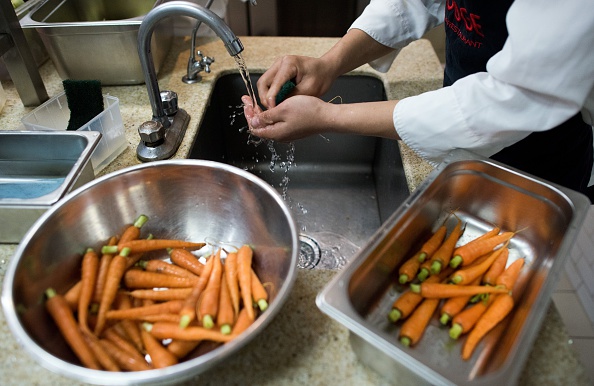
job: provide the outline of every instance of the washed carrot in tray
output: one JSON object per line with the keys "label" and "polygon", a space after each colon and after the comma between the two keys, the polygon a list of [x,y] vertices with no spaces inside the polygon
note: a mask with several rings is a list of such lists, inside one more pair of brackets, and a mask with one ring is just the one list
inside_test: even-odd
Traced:
{"label": "washed carrot in tray", "polygon": [[422,295],[424,298],[435,298],[442,299],[459,296],[496,293],[506,293],[510,291],[508,289],[488,286],[473,286],[469,285],[465,286],[452,284],[436,283],[425,283],[427,282],[419,284],[411,284],[411,290]]}
{"label": "washed carrot in tray", "polygon": [[496,287],[512,290],[518,278],[525,261],[526,260],[522,258],[516,260],[509,265],[497,278],[495,282]]}
{"label": "washed carrot in tray", "polygon": [[472,330],[472,329],[479,319],[484,313],[493,300],[496,295],[491,295],[486,299],[484,299],[477,303],[476,303],[454,316],[452,320],[452,325],[449,331],[449,336],[453,339],[458,339],[463,334],[465,334]]}
{"label": "washed carrot in tray", "polygon": [[517,233],[509,231],[508,232],[504,232],[491,237],[475,239],[456,249],[450,263],[452,267],[456,268],[461,265],[465,265],[469,264],[476,259],[481,256],[491,252],[499,245],[508,241]]}
{"label": "washed carrot in tray", "polygon": [[[463,296],[453,297],[446,299],[440,309],[440,324],[447,325],[453,317],[460,313],[466,306],[474,295],[465,295]],[[481,280],[480,276],[476,280],[470,284],[472,285],[479,285]]]}
{"label": "washed carrot in tray", "polygon": [[451,280],[453,283],[461,285],[466,285],[474,281],[478,278],[482,277],[492,265],[497,258],[502,254],[509,256],[509,251],[507,247],[507,241],[504,246],[490,253],[487,258],[483,260],[480,264],[474,265],[470,267],[460,269],[453,274]]}
{"label": "washed carrot in tray", "polygon": [[400,341],[403,345],[408,346],[415,345],[421,338],[434,313],[438,306],[440,301],[439,299],[429,299],[425,298],[407,319],[405,320],[400,329],[399,336]]}
{"label": "washed carrot in tray", "polygon": [[429,257],[439,248],[443,241],[446,235],[447,231],[447,227],[443,223],[438,229],[422,246],[420,249],[420,252],[418,258],[420,262],[424,261]]}
{"label": "washed carrot in tray", "polygon": [[426,259],[426,260],[422,262],[417,275],[417,279],[421,282],[425,281],[431,274],[431,268],[432,262],[430,259]]}
{"label": "washed carrot in tray", "polygon": [[508,253],[501,253],[482,277],[482,283],[486,285],[495,285],[496,280],[498,276],[502,274],[506,267],[508,261],[509,255],[509,250]]}
{"label": "washed carrot in tray", "polygon": [[459,218],[455,226],[442,244],[435,252],[430,259],[430,272],[433,274],[438,274],[445,265],[446,267],[449,263],[456,244],[464,231],[462,227],[462,222]]}
{"label": "washed carrot in tray", "polygon": [[420,268],[422,262],[420,257],[422,252],[419,251],[410,257],[400,266],[399,271],[399,276],[398,280],[400,284],[405,284],[409,282],[414,279],[417,275]]}

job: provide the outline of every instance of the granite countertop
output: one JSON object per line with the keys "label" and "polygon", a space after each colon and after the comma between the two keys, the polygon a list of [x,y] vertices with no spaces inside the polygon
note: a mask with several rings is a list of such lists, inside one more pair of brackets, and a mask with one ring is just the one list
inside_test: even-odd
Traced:
{"label": "granite countertop", "polygon": [[[205,384],[312,385],[341,384],[376,385],[391,383],[360,363],[350,347],[348,330],[320,312],[315,304],[315,296],[328,282],[337,271],[300,269],[298,273],[294,289],[281,311],[262,334],[240,351],[239,355],[199,376],[190,383]],[[216,58],[211,74],[203,74],[202,82],[190,86],[181,82],[181,77],[185,74],[190,43],[188,39],[178,38],[173,44],[170,55],[160,70],[158,78],[160,89],[169,89],[178,93],[180,106],[190,114],[191,118],[184,140],[174,158],[186,158],[189,152],[211,91],[217,78],[224,74],[237,72],[236,62],[226,52],[221,42],[214,38],[198,38],[198,46],[205,54]],[[568,336],[558,311],[551,305],[536,340],[519,382],[523,385],[587,385],[588,381],[582,366],[571,349]],[[398,99],[441,87],[442,69],[429,42],[421,40],[410,45],[403,50],[388,73],[379,74],[366,65],[356,70],[352,74],[366,74],[383,80],[388,98]],[[0,384],[39,384],[72,385],[72,381],[44,369],[31,359],[12,336],[0,310]],[[245,50],[242,54],[250,73],[263,73],[278,56],[284,54],[321,55],[337,41],[333,38],[298,38],[242,37]],[[124,152],[102,171],[98,176],[137,164],[136,149],[139,139],[137,128],[142,122],[151,119],[151,113],[146,86],[103,87],[103,92],[118,97],[128,145]],[[12,83],[3,82],[8,99],[6,105],[0,115],[0,130],[17,130],[21,128],[20,119],[34,108],[23,107]],[[431,170],[431,166],[419,158],[405,145],[400,144],[409,189],[413,191]],[[61,80],[50,61],[39,68],[50,98],[62,91]],[[0,244],[0,280],[3,280],[7,265],[17,245]]]}

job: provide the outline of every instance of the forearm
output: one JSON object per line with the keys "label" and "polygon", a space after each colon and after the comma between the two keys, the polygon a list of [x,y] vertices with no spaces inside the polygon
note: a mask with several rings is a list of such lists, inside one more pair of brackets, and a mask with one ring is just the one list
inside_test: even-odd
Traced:
{"label": "forearm", "polygon": [[393,116],[393,112],[398,101],[394,100],[388,101],[348,104],[327,104],[320,114],[320,120],[325,131],[332,132],[347,133],[388,138],[393,139],[400,139],[394,127]]}

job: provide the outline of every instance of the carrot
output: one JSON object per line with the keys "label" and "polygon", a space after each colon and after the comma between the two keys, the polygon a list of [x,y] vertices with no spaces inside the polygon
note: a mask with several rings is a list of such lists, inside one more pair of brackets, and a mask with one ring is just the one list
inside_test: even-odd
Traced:
{"label": "carrot", "polygon": [[247,308],[243,307],[240,311],[236,321],[233,327],[231,335],[236,336],[240,334],[248,328],[253,322],[249,317],[247,310]]}
{"label": "carrot", "polygon": [[105,286],[97,315],[97,320],[94,331],[95,335],[100,336],[106,324],[106,315],[116,297],[120,282],[126,269],[127,257],[129,253],[129,248],[123,248],[121,252],[112,259],[108,271],[107,279],[105,283]]}
{"label": "carrot", "polygon": [[151,324],[143,324],[143,327],[158,339],[174,339],[195,341],[200,340],[206,340],[223,343],[230,341],[234,337],[231,335],[226,335],[216,330],[195,326],[189,326],[182,329],[179,325],[172,323],[158,322]]}
{"label": "carrot", "polygon": [[407,347],[416,344],[420,339],[439,304],[440,300],[436,298],[432,299],[425,298],[402,325],[399,334],[400,342]]}
{"label": "carrot", "polygon": [[167,314],[161,313],[163,314],[147,315],[143,316],[138,319],[144,322],[154,323],[157,322],[167,322],[180,324],[181,318],[179,314]]}
{"label": "carrot", "polygon": [[506,267],[509,255],[509,250],[508,253],[504,253],[500,254],[487,271],[483,276],[482,283],[486,285],[495,285],[495,282],[498,276],[502,274]]}
{"label": "carrot", "polygon": [[177,276],[160,273],[150,272],[137,269],[131,269],[126,271],[123,278],[125,286],[130,289],[147,288],[188,288],[194,286],[199,279],[199,277],[191,278]]}
{"label": "carrot", "polygon": [[[95,284],[95,288],[93,292],[93,301],[99,303],[101,299],[107,276],[108,269],[112,259],[113,259],[113,254],[108,254],[102,253],[99,264],[96,283]],[[108,241],[108,245],[111,246],[117,244],[118,239],[116,236],[112,236]]]}
{"label": "carrot", "polygon": [[100,343],[97,337],[92,334],[84,332],[83,336],[90,349],[93,353],[95,357],[100,364],[105,370],[110,371],[117,372],[121,371],[119,366],[112,357],[108,354]]}
{"label": "carrot", "polygon": [[[135,320],[130,320],[126,319],[115,325],[114,328],[118,329],[118,326],[121,326],[122,334],[128,337],[129,339],[140,352],[142,352],[143,348],[142,340],[140,335],[140,331],[138,325]],[[123,293],[118,297],[118,309],[128,309],[132,308],[132,303],[130,298],[127,294]]]}
{"label": "carrot", "polygon": [[111,356],[122,369],[132,371],[140,371],[152,369],[145,360],[140,361],[135,357],[130,355],[110,341],[106,339],[100,339],[99,342],[103,347],[106,352]]}
{"label": "carrot", "polygon": [[440,226],[436,232],[424,243],[420,249],[420,252],[418,256],[419,261],[422,262],[426,260],[426,258],[431,256],[439,247],[442,243],[445,237],[447,232],[447,228],[445,224]]}
{"label": "carrot", "polygon": [[459,219],[454,228],[447,237],[446,239],[430,258],[430,270],[432,274],[436,274],[440,272],[443,267],[448,265],[450,261],[451,256],[456,244],[460,237],[463,232],[462,221]]}
{"label": "carrot", "polygon": [[63,296],[69,305],[72,310],[75,311],[78,309],[78,304],[80,296],[82,285],[81,281],[79,281],[71,287],[70,288]]}
{"label": "carrot", "polygon": [[494,248],[500,244],[510,240],[515,234],[515,232],[504,232],[488,238],[479,238],[471,241],[459,247],[454,251],[454,255],[449,263],[453,268],[457,268],[460,265],[467,265],[479,257],[488,253],[492,252]]}
{"label": "carrot", "polygon": [[203,292],[200,300],[197,304],[197,313],[202,320],[202,326],[209,329],[214,326],[214,320],[216,317],[218,312],[219,298],[221,283],[222,269],[222,265],[220,257],[221,250],[219,249],[215,255],[211,258],[214,260],[212,269],[206,286]]}
{"label": "carrot", "polygon": [[452,339],[458,339],[460,335],[465,334],[470,331],[489,306],[495,297],[496,296],[489,296],[488,298],[477,303],[476,303],[454,316],[452,320],[452,325],[449,331],[449,334]]}
{"label": "carrot", "polygon": [[170,313],[179,313],[183,305],[183,301],[179,300],[173,300],[169,301],[145,306],[118,310],[109,310],[106,314],[107,319],[139,319],[148,315],[155,315],[163,313],[167,314]]}
{"label": "carrot", "polygon": [[219,300],[217,319],[217,323],[220,327],[220,331],[224,334],[230,334],[235,320],[235,315],[232,302],[229,291],[229,288],[227,284],[226,276],[223,273],[221,280]]}
{"label": "carrot", "polygon": [[[134,357],[138,360],[142,361],[144,358],[140,351],[126,338],[122,334],[123,331],[118,332],[116,327],[106,328],[102,335],[103,338],[111,342],[118,347],[130,355]],[[120,331],[122,326],[119,326]]]}
{"label": "carrot", "polygon": [[468,360],[474,351],[480,340],[493,328],[510,313],[514,305],[513,297],[507,293],[496,297],[488,308],[478,321],[474,327],[470,332],[464,344],[462,351],[462,357],[464,360]]}
{"label": "carrot", "polygon": [[92,248],[88,248],[82,259],[81,278],[81,291],[78,306],[78,321],[80,328],[84,331],[90,331],[88,325],[88,318],[89,306],[91,302],[99,265],[99,257]]}
{"label": "carrot", "polygon": [[240,295],[239,290],[239,285],[237,277],[237,253],[232,252],[227,255],[225,259],[225,272],[227,284],[229,288],[229,291],[233,306],[235,315],[239,314]]}
{"label": "carrot", "polygon": [[419,251],[410,257],[400,266],[399,271],[399,276],[398,280],[400,284],[405,284],[413,279],[417,275],[421,265],[420,256],[422,252]]}
{"label": "carrot", "polygon": [[[445,301],[440,310],[441,314],[440,319],[440,323],[444,325],[448,324],[451,319],[460,312],[461,312],[471,299],[473,295],[464,295],[466,296],[452,297]],[[480,285],[480,278],[473,280],[472,285]]]}
{"label": "carrot", "polygon": [[135,221],[132,225],[128,226],[122,234],[118,243],[118,245],[126,243],[132,240],[137,240],[140,236],[140,230],[143,225],[148,221],[148,216],[141,214]]}
{"label": "carrot", "polygon": [[101,367],[85,340],[82,331],[79,327],[74,317],[72,310],[64,297],[57,294],[52,288],[48,288],[45,293],[47,297],[45,304],[46,309],[53,319],[66,342],[84,366],[93,369],[101,369]]}
{"label": "carrot", "polygon": [[496,259],[502,254],[509,255],[509,251],[507,247],[507,241],[504,246],[490,253],[486,259],[479,264],[466,268],[460,269],[453,274],[451,281],[456,284],[462,285],[466,285],[480,277],[488,270]]}
{"label": "carrot", "polygon": [[410,286],[412,291],[420,294],[426,298],[439,298],[439,299],[470,295],[493,293],[504,293],[508,292],[508,289],[488,286],[472,286],[468,285],[464,286],[452,284],[434,283],[425,283],[418,284],[411,284]]}
{"label": "carrot", "polygon": [[183,300],[188,297],[192,290],[192,287],[186,288],[174,288],[161,290],[147,289],[139,289],[130,291],[129,295],[135,298],[142,299],[148,299],[156,301],[179,300]]}
{"label": "carrot", "polygon": [[179,359],[183,358],[187,355],[199,345],[201,341],[187,341],[174,339],[167,347],[168,352],[169,351]]}
{"label": "carrot", "polygon": [[147,353],[150,357],[151,363],[154,368],[162,368],[174,365],[178,363],[179,361],[177,357],[163,346],[156,338],[143,328],[141,330],[141,334],[144,346],[146,349]]}
{"label": "carrot", "polygon": [[194,279],[198,277],[193,273],[182,267],[157,259],[148,260],[140,261],[138,265],[147,271],[151,272],[167,274],[181,277],[185,277]]}
{"label": "carrot", "polygon": [[247,309],[248,316],[252,321],[255,320],[255,314],[252,303],[251,284],[251,267],[253,255],[253,251],[249,245],[243,245],[239,250],[237,254],[237,260],[238,280],[242,298],[244,307]]}
{"label": "carrot", "polygon": [[251,269],[251,285],[252,297],[254,301],[258,306],[261,312],[264,312],[268,307],[268,294],[266,290],[261,282],[259,278],[253,269]]}
{"label": "carrot", "polygon": [[182,308],[179,314],[181,318],[179,326],[183,328],[187,327],[192,321],[196,319],[196,306],[200,297],[206,286],[214,265],[214,259],[211,257],[205,266],[202,274],[199,279],[192,288],[190,295],[185,300]]}
{"label": "carrot", "polygon": [[178,248],[174,248],[169,250],[170,260],[175,264],[199,276],[201,275],[205,265],[201,263],[196,256],[189,251],[182,249]]}
{"label": "carrot", "polygon": [[206,245],[202,242],[193,242],[175,239],[137,239],[121,243],[120,243],[115,247],[104,247],[105,253],[112,253],[121,251],[124,248],[129,248],[132,253],[148,252],[162,249],[175,248],[188,248],[199,249]]}
{"label": "carrot", "polygon": [[421,262],[420,268],[417,275],[417,279],[422,282],[426,280],[431,274],[431,268],[432,262],[430,259],[426,259],[422,264]]}
{"label": "carrot", "polygon": [[516,260],[507,267],[503,273],[497,277],[496,282],[495,280],[496,287],[503,288],[511,291],[516,282],[522,267],[523,267],[525,259],[521,258]]}

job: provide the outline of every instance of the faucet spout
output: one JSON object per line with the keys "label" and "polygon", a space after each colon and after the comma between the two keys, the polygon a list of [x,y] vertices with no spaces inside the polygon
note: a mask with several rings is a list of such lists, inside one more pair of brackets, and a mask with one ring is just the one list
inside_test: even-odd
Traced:
{"label": "faucet spout", "polygon": [[153,119],[162,123],[165,127],[169,126],[167,115],[164,113],[159,90],[155,68],[151,53],[151,40],[152,34],[158,22],[165,18],[173,16],[187,16],[197,19],[211,28],[223,42],[228,52],[231,56],[235,56],[243,51],[243,46],[239,39],[219,16],[205,7],[185,1],[171,1],[156,7],[145,16],[140,26],[138,36],[138,52],[146,83],[153,114]]}

